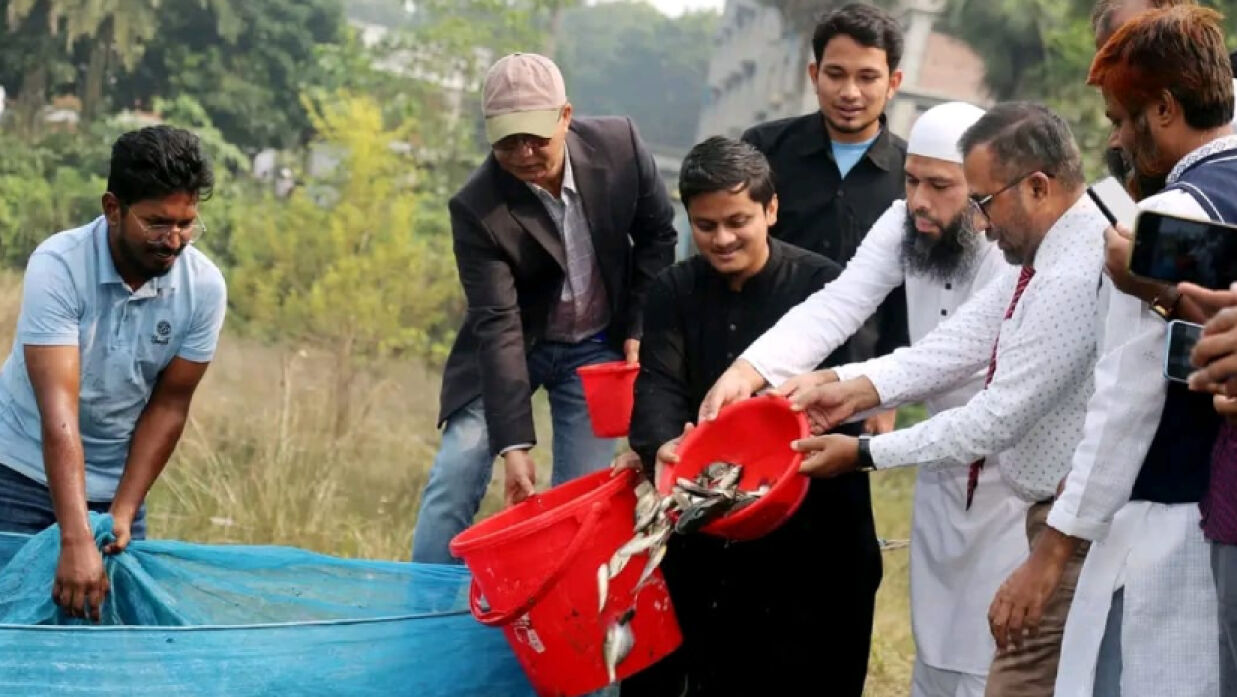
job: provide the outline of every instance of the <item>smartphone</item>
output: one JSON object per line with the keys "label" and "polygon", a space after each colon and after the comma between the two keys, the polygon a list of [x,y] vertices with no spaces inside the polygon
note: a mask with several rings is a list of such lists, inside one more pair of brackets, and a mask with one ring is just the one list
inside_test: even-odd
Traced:
{"label": "smartphone", "polygon": [[1185,383],[1190,375],[1195,369],[1190,362],[1190,354],[1194,346],[1201,336],[1203,329],[1202,325],[1179,320],[1175,320],[1169,323],[1169,328],[1166,339],[1165,359],[1163,369],[1163,375],[1168,380]]}
{"label": "smartphone", "polygon": [[1148,210],[1139,212],[1134,229],[1134,239],[1129,266],[1130,272],[1138,276],[1170,283],[1191,282],[1210,289],[1227,289],[1237,277],[1237,226],[1217,222],[1180,217]]}
{"label": "smartphone", "polygon": [[1134,226],[1138,211],[1137,205],[1126,190],[1116,178],[1110,176],[1088,187],[1086,192],[1089,196],[1112,225],[1119,223],[1130,229]]}

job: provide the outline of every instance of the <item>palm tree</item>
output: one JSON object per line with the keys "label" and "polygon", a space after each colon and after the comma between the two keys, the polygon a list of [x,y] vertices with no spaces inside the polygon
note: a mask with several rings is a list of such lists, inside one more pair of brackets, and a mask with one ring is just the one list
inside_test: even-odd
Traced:
{"label": "palm tree", "polygon": [[29,37],[34,43],[34,49],[28,59],[16,98],[15,115],[20,128],[33,132],[40,109],[46,104],[51,70],[55,63],[64,59],[55,46],[61,23],[72,0],[10,0],[5,17],[11,35]]}
{"label": "palm tree", "polygon": [[83,115],[88,121],[97,116],[103,101],[103,88],[109,68],[115,61],[125,70],[133,69],[144,53],[147,44],[155,35],[158,29],[160,0],[72,0],[73,7],[67,18],[65,30],[66,45],[71,48],[79,39],[89,44],[89,58],[84,79],[80,87]]}

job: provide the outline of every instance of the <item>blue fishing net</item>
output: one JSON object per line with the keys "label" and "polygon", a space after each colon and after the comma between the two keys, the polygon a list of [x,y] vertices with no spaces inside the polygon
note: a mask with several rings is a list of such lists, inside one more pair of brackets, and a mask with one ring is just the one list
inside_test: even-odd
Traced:
{"label": "blue fishing net", "polygon": [[[36,536],[0,534],[0,695],[303,695],[530,696],[534,693],[501,632],[476,623],[467,610],[468,571],[462,567],[339,559],[286,547],[218,546],[154,540],[133,542],[124,553],[103,558],[112,585],[98,625],[66,616],[49,595],[59,554],[59,531],[54,527]],[[97,543],[111,540],[111,517],[91,514]]]}

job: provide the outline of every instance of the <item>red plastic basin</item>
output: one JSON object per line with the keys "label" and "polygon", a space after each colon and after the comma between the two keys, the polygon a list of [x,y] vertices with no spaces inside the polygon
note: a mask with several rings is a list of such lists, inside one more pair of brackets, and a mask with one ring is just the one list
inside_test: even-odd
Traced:
{"label": "red plastic basin", "polygon": [[730,405],[722,410],[716,419],[698,426],[684,438],[678,449],[679,464],[665,467],[657,483],[659,492],[664,495],[670,493],[677,478],[693,479],[712,462],[723,461],[742,465],[744,469],[738,488],[750,491],[758,488],[762,480],[772,481],[771,490],[760,499],[740,510],[715,520],[701,528],[702,532],[733,540],[750,540],[768,534],[792,516],[801,504],[809,488],[810,478],[798,472],[803,456],[789,446],[794,439],[809,437],[809,426],[805,414],[791,410],[789,402],[781,397],[764,395]]}

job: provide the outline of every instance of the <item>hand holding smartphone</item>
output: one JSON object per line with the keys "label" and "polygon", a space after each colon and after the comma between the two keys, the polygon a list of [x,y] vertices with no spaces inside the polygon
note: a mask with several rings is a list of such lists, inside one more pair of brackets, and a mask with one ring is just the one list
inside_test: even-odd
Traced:
{"label": "hand holding smartphone", "polygon": [[1129,265],[1132,274],[1146,278],[1173,284],[1189,282],[1211,289],[1226,289],[1237,277],[1237,226],[1212,221],[1191,219],[1147,210],[1138,213],[1134,230],[1134,240]]}
{"label": "hand holding smartphone", "polygon": [[1190,362],[1190,355],[1195,345],[1202,335],[1203,329],[1202,325],[1179,320],[1175,320],[1169,323],[1169,330],[1166,337],[1165,361],[1163,368],[1163,374],[1166,379],[1177,382],[1188,383],[1189,375],[1194,372],[1195,368]]}

